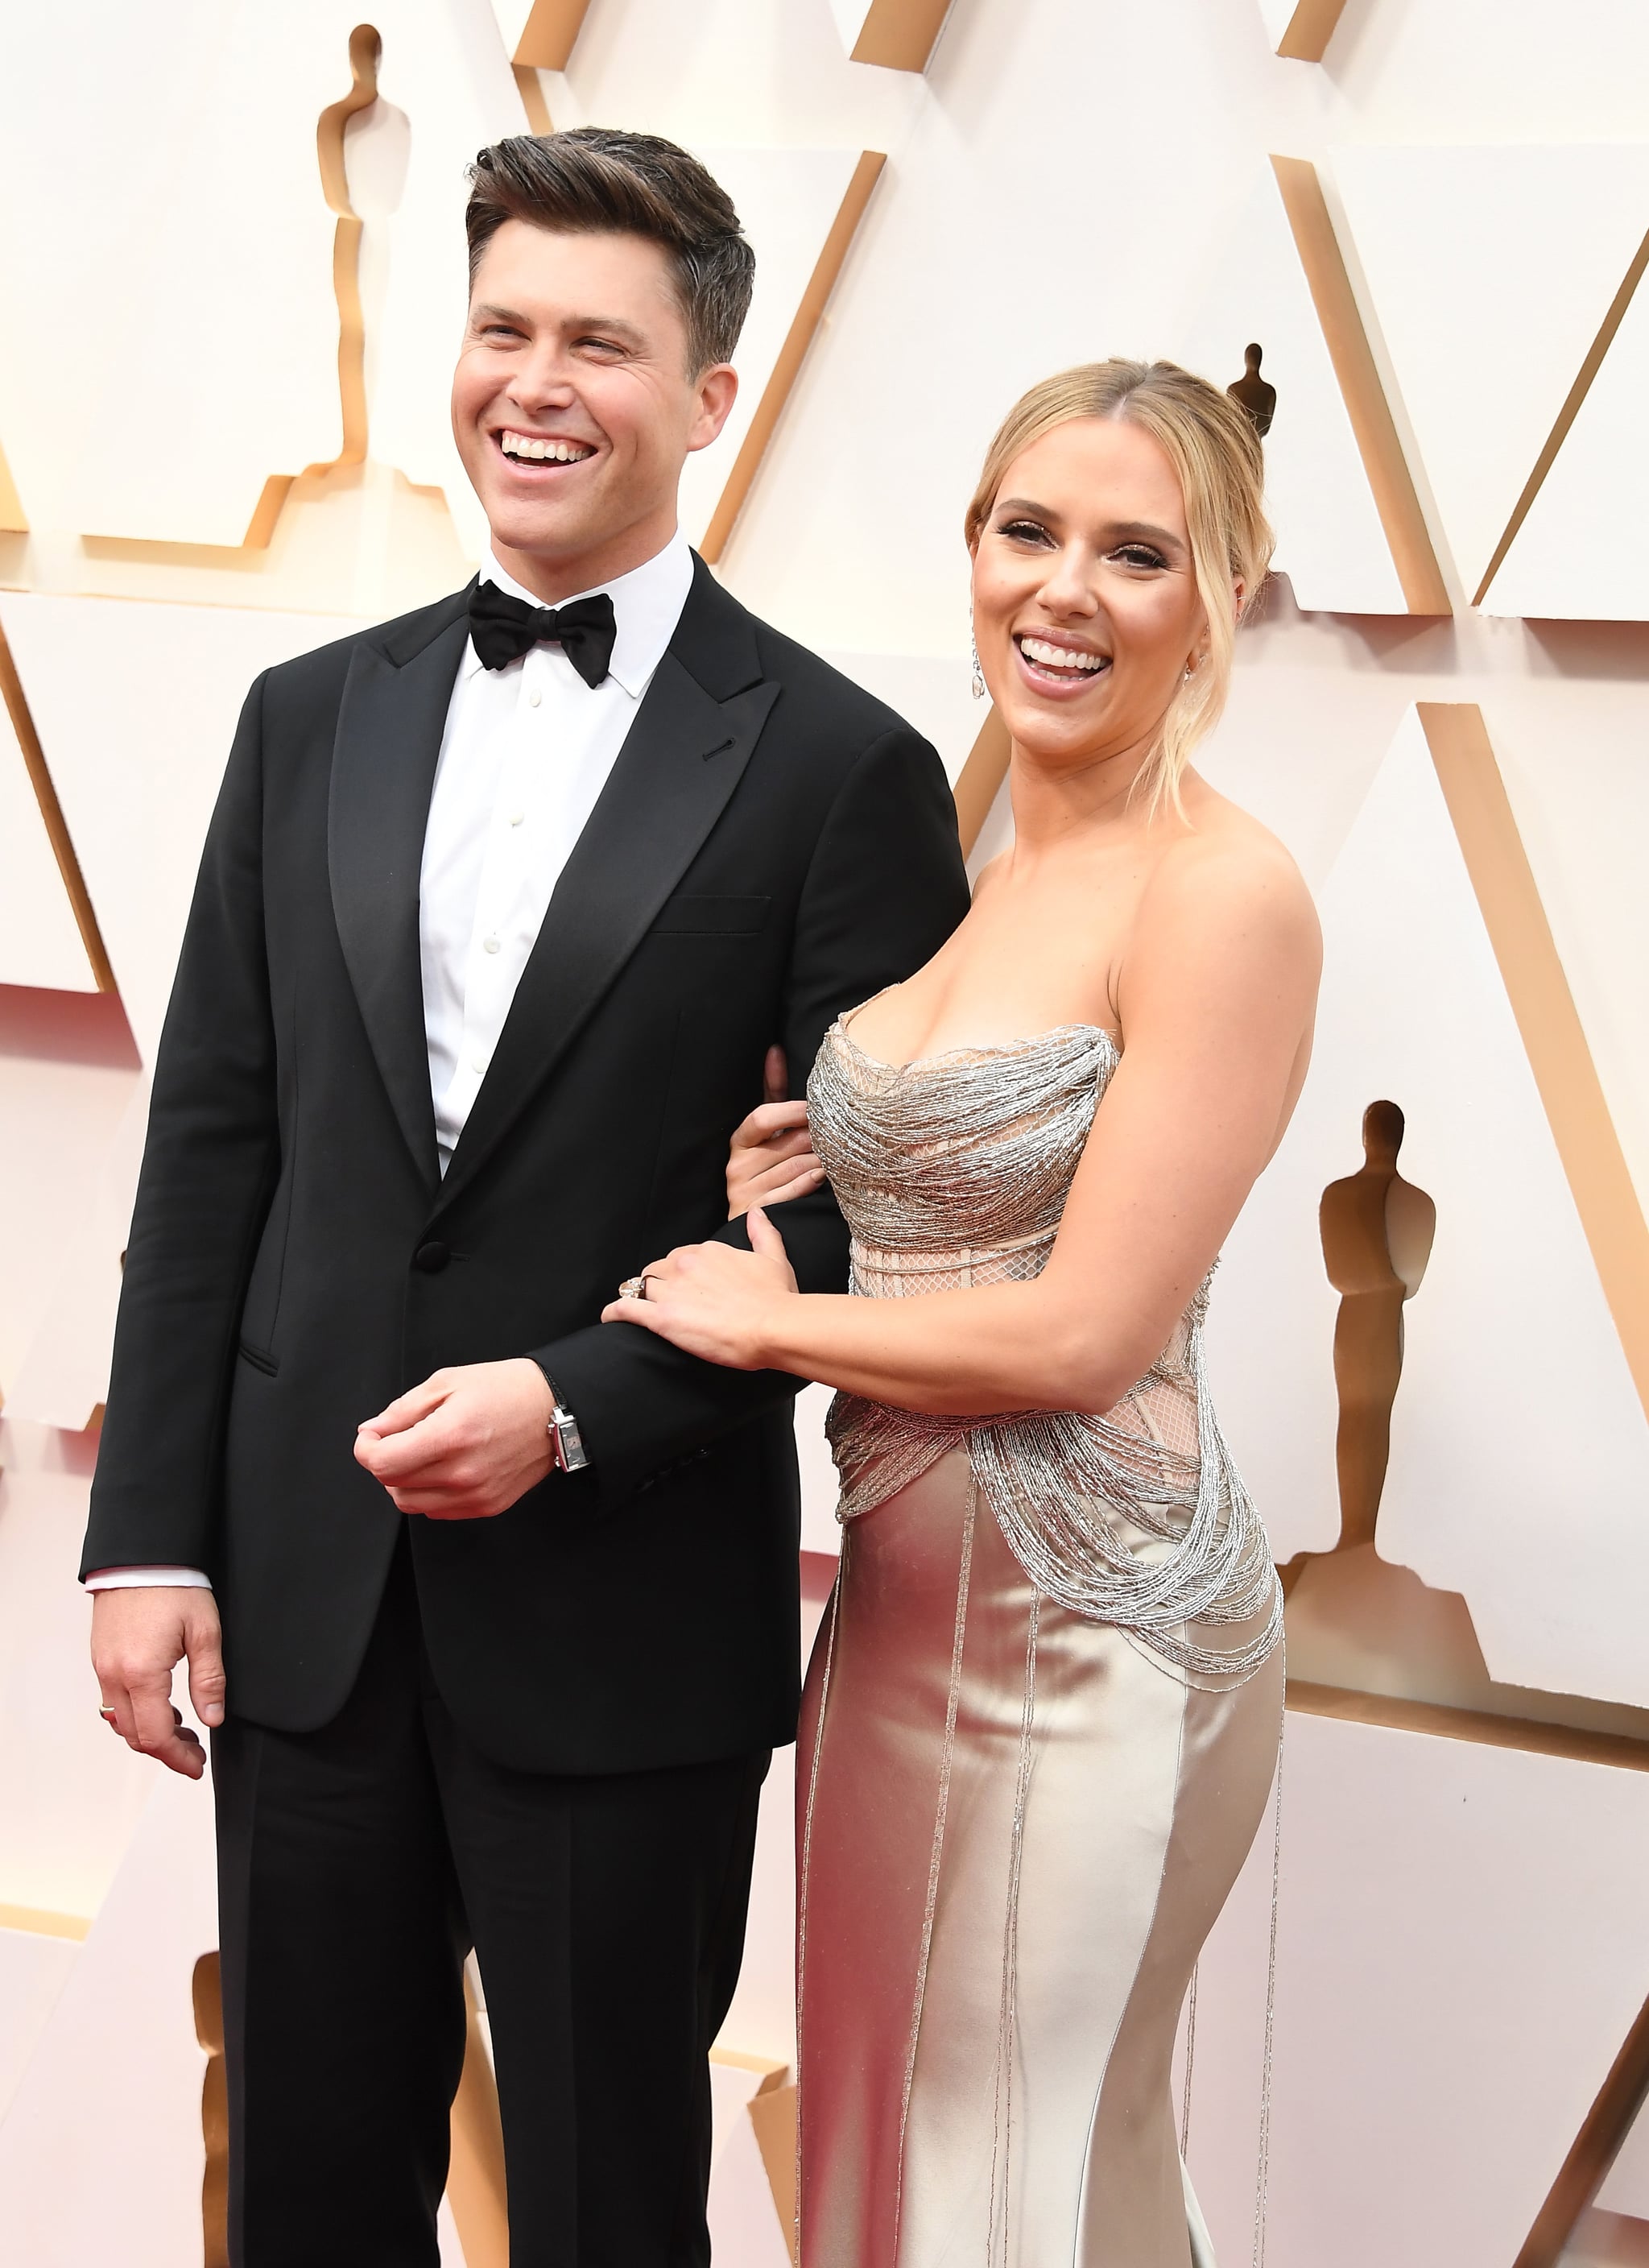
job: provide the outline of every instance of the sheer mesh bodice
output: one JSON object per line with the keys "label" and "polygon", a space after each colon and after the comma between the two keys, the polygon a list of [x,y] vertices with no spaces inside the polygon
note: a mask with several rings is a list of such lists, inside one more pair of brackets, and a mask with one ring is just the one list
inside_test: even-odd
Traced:
{"label": "sheer mesh bodice", "polygon": [[[980,1487],[1027,1574],[1048,1595],[1072,1610],[1125,1627],[1162,1658],[1196,1675],[1248,1675],[1270,1655],[1280,1625],[1280,1595],[1263,1530],[1218,1430],[1204,1379],[1200,1334],[1209,1286],[1204,1282],[1156,1363],[1105,1417],[1039,1410],[980,1418],[938,1418],[838,1395],[828,1425],[843,1488],[839,1516],[848,1521],[878,1506],[952,1448],[966,1447]],[[1099,1027],[1071,1025],[1001,1046],[957,1051],[894,1067],[865,1054],[843,1019],[827,1034],[808,1086],[811,1136],[852,1233],[852,1290],[861,1296],[899,1297],[1036,1277],[1045,1263],[1098,1106],[1120,1059],[1115,1041]]]}

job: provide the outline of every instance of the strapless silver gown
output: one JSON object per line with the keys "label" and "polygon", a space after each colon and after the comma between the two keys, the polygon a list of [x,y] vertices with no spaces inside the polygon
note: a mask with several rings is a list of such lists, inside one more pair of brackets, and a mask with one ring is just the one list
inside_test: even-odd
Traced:
{"label": "strapless silver gown", "polygon": [[[1203,1287],[1159,1361],[1106,1419],[1050,1412],[973,1421],[929,1418],[838,1395],[830,1430],[843,1485],[842,1571],[809,1670],[799,1757],[800,2243],[804,2268],[1204,2268],[1212,2257],[1178,2154],[1169,2080],[1174,2033],[1189,1974],[1263,1818],[1281,1734],[1280,1598],[1263,1535],[1219,1438],[1202,1375]],[[812,1135],[853,1233],[853,1289],[884,1298],[1034,1276],[1045,1262],[1091,1122],[1118,1057],[1108,1035],[1085,1025],[894,1069],[865,1055],[840,1021],[828,1036],[808,1086]]]}

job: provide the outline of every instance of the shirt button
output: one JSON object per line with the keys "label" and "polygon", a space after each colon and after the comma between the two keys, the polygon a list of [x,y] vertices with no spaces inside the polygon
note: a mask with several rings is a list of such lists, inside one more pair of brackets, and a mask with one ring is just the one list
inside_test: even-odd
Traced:
{"label": "shirt button", "polygon": [[535,688],[529,693],[529,705],[536,708],[541,705],[542,697],[541,689]]}
{"label": "shirt button", "polygon": [[483,940],[483,950],[490,954],[497,954],[500,949],[500,940],[496,937],[489,937]]}
{"label": "shirt button", "polygon": [[524,811],[517,811],[509,815],[508,824],[512,828],[517,828],[523,824],[526,814]]}
{"label": "shirt button", "polygon": [[471,1059],[473,1071],[483,1074],[488,1065],[488,1060],[485,1055],[477,1053]]}

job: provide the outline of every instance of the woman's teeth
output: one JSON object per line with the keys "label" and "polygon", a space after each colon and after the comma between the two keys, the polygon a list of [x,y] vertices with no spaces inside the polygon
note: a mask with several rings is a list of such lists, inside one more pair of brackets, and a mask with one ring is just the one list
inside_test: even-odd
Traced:
{"label": "woman's teeth", "polygon": [[500,448],[506,456],[536,461],[567,463],[580,461],[594,453],[591,446],[567,440],[535,437],[506,431],[500,436]]}
{"label": "woman's teeth", "polygon": [[1096,674],[1109,666],[1109,657],[1052,644],[1031,636],[1023,636],[1019,640],[1020,649],[1026,659],[1045,671],[1066,676],[1078,676]]}

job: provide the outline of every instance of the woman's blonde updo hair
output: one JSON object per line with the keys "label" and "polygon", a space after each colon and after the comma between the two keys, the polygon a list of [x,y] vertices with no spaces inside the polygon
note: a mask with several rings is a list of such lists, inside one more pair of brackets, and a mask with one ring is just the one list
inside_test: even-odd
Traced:
{"label": "woman's blonde updo hair", "polygon": [[1259,438],[1247,412],[1218,387],[1170,362],[1113,359],[1066,371],[1034,386],[1015,404],[992,439],[964,525],[968,549],[974,551],[1008,468],[1025,449],[1072,419],[1103,418],[1136,424],[1155,438],[1174,467],[1182,490],[1196,586],[1209,625],[1207,659],[1182,682],[1162,720],[1155,746],[1139,777],[1154,807],[1165,800],[1178,807],[1178,784],[1194,749],[1218,721],[1228,693],[1238,613],[1233,585],[1239,579],[1250,606],[1268,571],[1275,538],[1264,513],[1263,456]]}

